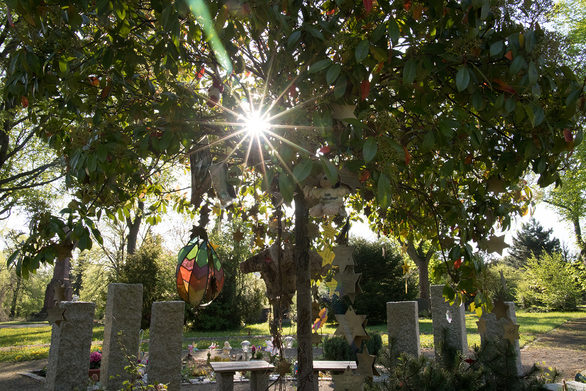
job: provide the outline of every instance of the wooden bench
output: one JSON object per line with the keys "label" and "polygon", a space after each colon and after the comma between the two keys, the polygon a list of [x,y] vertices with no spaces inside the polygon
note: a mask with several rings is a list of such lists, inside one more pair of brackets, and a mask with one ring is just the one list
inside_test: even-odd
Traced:
{"label": "wooden bench", "polygon": [[[356,361],[330,361],[314,360],[313,363],[313,370],[315,378],[319,380],[319,371],[327,371],[331,372],[335,374],[343,373],[348,367],[352,370],[357,370],[357,365]],[[317,391],[319,387],[319,382],[320,381],[315,381],[316,387],[313,389]]]}
{"label": "wooden bench", "polygon": [[232,391],[234,388],[233,381],[233,377],[236,371],[244,372],[249,371],[251,372],[251,378],[250,383],[251,387],[251,391],[264,391],[268,388],[269,374],[275,367],[271,364],[262,360],[254,360],[250,361],[216,362],[209,362],[216,375],[217,389],[221,391]]}

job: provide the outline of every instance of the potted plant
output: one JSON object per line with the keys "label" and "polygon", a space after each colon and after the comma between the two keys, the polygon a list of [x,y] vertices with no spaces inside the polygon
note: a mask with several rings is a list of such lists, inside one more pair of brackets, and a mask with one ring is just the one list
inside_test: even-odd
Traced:
{"label": "potted plant", "polygon": [[102,356],[102,353],[99,351],[94,351],[90,353],[90,362],[89,377],[96,381],[99,380],[100,372],[100,368]]}

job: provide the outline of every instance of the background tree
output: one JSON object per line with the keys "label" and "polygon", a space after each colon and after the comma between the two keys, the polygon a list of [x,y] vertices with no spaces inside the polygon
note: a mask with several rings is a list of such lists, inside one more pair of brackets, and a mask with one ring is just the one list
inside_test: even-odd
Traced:
{"label": "background tree", "polygon": [[537,221],[533,218],[528,222],[522,224],[521,228],[517,233],[513,239],[513,244],[509,250],[509,255],[505,258],[505,262],[510,265],[517,268],[524,266],[529,258],[534,257],[539,258],[543,253],[551,255],[555,253],[561,253],[561,249],[559,239],[551,237],[552,233],[552,229],[547,230]]}
{"label": "background tree", "polygon": [[[581,132],[569,143],[562,129],[573,129],[573,116],[583,97],[583,85],[569,71],[539,56],[543,33],[537,25],[525,30],[489,2],[431,3],[346,1],[300,2],[291,1],[211,2],[173,3],[132,1],[30,5],[28,1],[11,0],[9,4],[14,29],[7,30],[8,66],[4,94],[13,104],[25,96],[35,108],[43,108],[43,126],[36,131],[66,161],[66,184],[75,191],[63,215],[50,215],[34,227],[22,250],[22,267],[31,269],[54,258],[61,243],[72,243],[81,250],[91,247],[90,231],[99,239],[93,219],[138,199],[143,192],[164,198],[155,175],[163,165],[185,161],[185,154],[195,154],[204,135],[208,135],[212,163],[243,164],[250,160],[250,177],[235,169],[229,176],[245,188],[262,178],[272,208],[295,200],[295,234],[288,238],[296,248],[298,297],[299,389],[312,388],[311,303],[308,256],[311,240],[320,230],[308,231],[308,203],[301,188],[325,173],[334,184],[342,167],[364,179],[356,209],[369,208],[383,217],[381,231],[409,234],[425,215],[418,235],[436,241],[455,287],[445,291],[450,298],[475,290],[474,278],[476,270],[467,241],[487,239],[494,248],[494,223],[508,227],[511,213],[525,197],[519,180],[530,167],[538,173],[541,186],[554,182],[565,151],[581,141]],[[272,133],[250,147],[238,149],[243,139],[222,137],[236,134],[229,123],[240,119],[232,114],[242,99],[253,102],[248,86],[266,86],[266,102],[275,102],[270,109],[293,128],[281,128],[274,117]],[[357,104],[356,118],[344,123],[332,118],[332,104]],[[218,110],[217,103],[223,104],[228,110]]]}
{"label": "background tree", "polygon": [[355,272],[361,273],[360,284],[361,292],[356,295],[354,307],[357,313],[367,315],[369,324],[380,324],[386,322],[386,303],[390,301],[396,301],[413,300],[417,292],[415,280],[408,275],[404,275],[402,267],[404,259],[399,249],[395,246],[391,245],[388,241],[370,242],[363,240],[352,240],[351,245],[355,246],[354,259],[356,263]]}

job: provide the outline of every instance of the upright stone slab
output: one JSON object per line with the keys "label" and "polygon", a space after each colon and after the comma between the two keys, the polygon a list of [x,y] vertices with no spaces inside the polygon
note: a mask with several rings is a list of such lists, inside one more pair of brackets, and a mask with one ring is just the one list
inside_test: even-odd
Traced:
{"label": "upright stone slab", "polygon": [[179,391],[181,383],[181,369],[182,365],[181,361],[184,309],[185,303],[182,301],[167,301],[163,302],[153,302],[152,310],[149,341],[149,357],[147,371],[149,384],[168,384],[168,391]]}
{"label": "upright stone slab", "polygon": [[449,358],[442,354],[442,350],[446,353],[449,351],[454,351],[467,352],[468,347],[465,320],[465,311],[464,304],[457,306],[452,306],[443,298],[443,285],[433,285],[431,288],[431,302],[432,318],[434,334],[434,343],[436,359],[444,359]]}
{"label": "upright stone slab", "polygon": [[103,355],[101,364],[100,381],[106,390],[118,390],[122,388],[122,383],[126,380],[131,380],[131,375],[124,368],[130,364],[129,360],[136,360],[139,346],[139,335],[141,323],[143,288],[142,284],[129,284],[113,283],[108,286],[108,291],[105,316],[104,338],[102,351]]}
{"label": "upright stone slab", "polygon": [[57,391],[86,390],[88,382],[89,360],[92,336],[93,318],[96,304],[88,302],[60,302],[55,306],[63,311],[63,319],[53,324],[52,328],[51,343],[47,368],[46,389],[50,391]]}
{"label": "upright stone slab", "polygon": [[406,353],[416,357],[420,356],[420,344],[418,314],[418,301],[403,301],[401,302],[387,302],[387,325],[389,336],[389,343],[393,359],[402,353]]}
{"label": "upright stone slab", "polygon": [[482,315],[479,323],[479,332],[481,339],[481,344],[482,352],[481,359],[491,365],[497,365],[496,373],[498,373],[521,376],[523,373],[520,351],[519,339],[514,337],[518,334],[514,330],[509,336],[506,328],[513,328],[517,326],[516,317],[515,306],[513,302],[505,302],[506,308],[506,317],[498,319],[495,313],[486,313]]}

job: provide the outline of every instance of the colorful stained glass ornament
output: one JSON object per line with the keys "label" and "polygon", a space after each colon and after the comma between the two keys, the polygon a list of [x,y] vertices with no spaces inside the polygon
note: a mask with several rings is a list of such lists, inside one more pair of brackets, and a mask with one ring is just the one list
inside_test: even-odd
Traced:
{"label": "colorful stained glass ornament", "polygon": [[176,275],[177,291],[182,299],[193,306],[205,306],[211,303],[219,294],[224,284],[224,272],[218,256],[214,249],[208,240],[198,237],[193,237],[187,245],[179,251]]}

